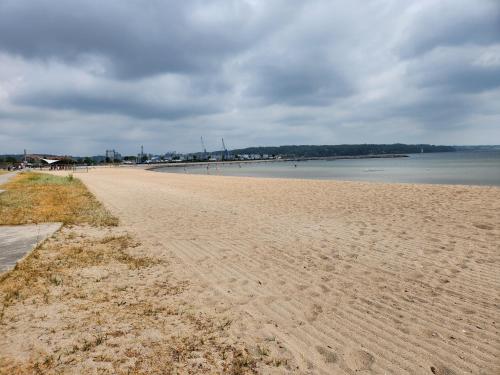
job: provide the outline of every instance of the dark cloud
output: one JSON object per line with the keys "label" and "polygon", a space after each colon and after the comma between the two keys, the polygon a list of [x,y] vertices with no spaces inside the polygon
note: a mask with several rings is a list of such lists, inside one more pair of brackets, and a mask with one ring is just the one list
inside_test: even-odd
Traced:
{"label": "dark cloud", "polygon": [[18,94],[12,98],[12,102],[16,105],[51,109],[56,108],[62,110],[73,110],[86,113],[105,114],[114,114],[139,119],[154,119],[171,120],[216,113],[223,110],[222,103],[206,100],[198,100],[195,96],[188,98],[182,95],[161,95],[160,88],[145,84],[132,87],[128,86],[98,85],[83,89],[65,87],[53,90],[49,86],[45,90],[29,91]]}
{"label": "dark cloud", "polygon": [[18,98],[15,103],[22,105],[50,108],[58,108],[62,110],[74,110],[99,114],[113,113],[140,119],[158,119],[173,120],[191,116],[197,116],[203,114],[208,114],[217,112],[215,109],[207,105],[198,106],[188,105],[184,102],[182,105],[160,104],[154,104],[147,102],[139,101],[132,97],[120,97],[116,95],[111,96],[107,95],[68,94],[62,95],[39,95],[36,93],[33,95]]}
{"label": "dark cloud", "polygon": [[428,52],[437,47],[450,46],[461,46],[469,44],[478,45],[488,45],[494,43],[500,43],[500,5],[497,0],[470,1],[466,0],[448,0],[436,2],[430,6],[425,2],[415,2],[407,13],[407,21],[402,30],[403,37],[399,43],[400,52],[403,57],[408,58]]}
{"label": "dark cloud", "polygon": [[444,48],[431,52],[420,59],[414,60],[408,65],[407,74],[412,83],[419,87],[440,89],[441,94],[452,95],[456,94],[482,92],[482,91],[493,90],[500,87],[500,45],[493,48],[474,48],[470,47],[466,49],[448,48]]}
{"label": "dark cloud", "polygon": [[258,66],[253,69],[255,78],[247,92],[251,96],[256,96],[266,103],[274,103],[294,105],[317,106],[322,106],[330,104],[335,98],[349,95],[352,91],[350,84],[344,77],[335,70],[335,66],[316,60],[311,56],[306,57],[307,61],[291,62],[285,57],[278,61],[271,59],[267,65]]}
{"label": "dark cloud", "polygon": [[495,0],[445,0],[441,1],[357,0],[266,1],[260,0],[110,1],[0,0],[0,152],[13,152],[26,147],[40,151],[68,153],[96,153],[107,147],[134,153],[140,143],[157,152],[168,150],[186,151],[198,149],[201,134],[214,149],[222,136],[234,148],[255,144],[394,142],[488,143],[500,137],[500,72],[500,3]]}
{"label": "dark cloud", "polygon": [[[273,21],[285,16],[289,7],[277,1],[278,8],[266,7],[255,9],[245,2],[228,2],[223,0],[202,2],[196,0],[170,1],[151,0],[146,3],[142,1],[68,1],[42,0],[34,2],[22,1],[0,1],[0,47],[7,51],[32,59],[42,59],[55,58],[74,63],[91,55],[99,56],[115,74],[121,77],[140,77],[167,72],[186,73],[217,70],[223,60],[247,48],[264,36],[273,28]],[[283,5],[283,13],[278,11]]]}

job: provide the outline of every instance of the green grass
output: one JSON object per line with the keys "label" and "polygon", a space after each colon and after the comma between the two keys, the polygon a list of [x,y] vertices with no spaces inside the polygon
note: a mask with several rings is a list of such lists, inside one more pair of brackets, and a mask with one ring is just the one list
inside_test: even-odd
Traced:
{"label": "green grass", "polygon": [[37,173],[25,173],[22,179],[19,180],[18,183],[23,186],[49,185],[61,185],[68,186],[74,184],[76,181],[72,175],[61,177],[63,176],[56,176],[47,174]]}
{"label": "green grass", "polygon": [[19,174],[1,188],[7,190],[0,196],[0,225],[12,225],[48,222],[61,222],[65,224],[88,224],[96,226],[112,226],[118,224],[118,220],[105,209],[87,189],[82,182],[71,175],[64,177],[32,172],[25,172]]}

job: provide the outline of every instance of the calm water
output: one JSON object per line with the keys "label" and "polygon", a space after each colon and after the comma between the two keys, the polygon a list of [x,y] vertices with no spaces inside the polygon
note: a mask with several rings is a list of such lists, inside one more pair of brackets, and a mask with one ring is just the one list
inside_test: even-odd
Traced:
{"label": "calm water", "polygon": [[447,184],[490,185],[500,186],[500,151],[490,151],[486,152],[465,152],[443,153],[415,154],[405,158],[383,159],[364,159],[323,161],[281,162],[221,165],[217,169],[213,163],[207,172],[207,166],[187,167],[175,167],[158,169],[157,171],[166,172],[197,174],[278,178],[332,179],[341,180],[416,183]]}

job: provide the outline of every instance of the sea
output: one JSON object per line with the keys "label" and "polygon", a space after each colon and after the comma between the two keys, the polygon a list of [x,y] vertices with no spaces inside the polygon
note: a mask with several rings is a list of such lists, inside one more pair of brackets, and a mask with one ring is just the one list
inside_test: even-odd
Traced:
{"label": "sea", "polygon": [[489,151],[478,151],[410,154],[406,157],[396,158],[339,159],[335,160],[288,161],[223,164],[219,163],[213,163],[195,166],[180,166],[155,169],[159,172],[251,177],[309,179],[361,181],[404,183],[445,184],[500,186],[500,149]]}

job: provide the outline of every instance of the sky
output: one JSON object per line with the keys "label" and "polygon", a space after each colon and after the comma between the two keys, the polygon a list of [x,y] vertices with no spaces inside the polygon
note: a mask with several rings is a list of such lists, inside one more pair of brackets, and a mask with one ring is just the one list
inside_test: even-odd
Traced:
{"label": "sky", "polygon": [[200,136],[209,150],[221,149],[221,137],[229,148],[294,144],[390,143],[475,144],[500,144],[500,0],[184,0],[84,0],[0,0],[0,153],[48,153],[78,155],[103,154],[106,149],[115,149],[123,154],[138,154],[141,145],[150,153],[201,151]]}

